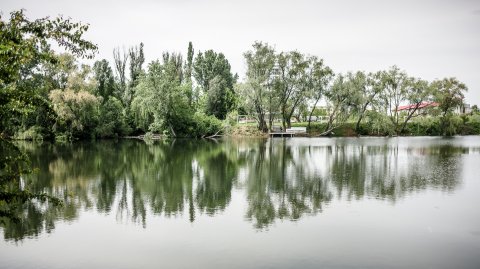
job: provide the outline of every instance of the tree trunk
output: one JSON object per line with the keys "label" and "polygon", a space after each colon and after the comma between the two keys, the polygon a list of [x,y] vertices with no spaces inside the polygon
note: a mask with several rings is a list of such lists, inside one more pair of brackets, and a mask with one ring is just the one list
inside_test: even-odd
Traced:
{"label": "tree trunk", "polygon": [[413,116],[418,109],[418,108],[420,104],[418,102],[417,105],[416,105],[414,110],[410,113],[408,114],[407,118],[402,125],[401,129],[400,129],[399,133],[402,133],[405,129],[408,122]]}
{"label": "tree trunk", "polygon": [[359,134],[360,128],[360,124],[363,117],[363,114],[360,114],[359,118],[356,124],[355,131],[357,134],[358,136]]}
{"label": "tree trunk", "polygon": [[313,107],[311,111],[310,112],[308,120],[308,124],[307,129],[310,129],[311,123],[311,118],[318,102],[320,98],[317,98]]}
{"label": "tree trunk", "polygon": [[263,114],[262,113],[259,121],[259,129],[263,132],[267,132],[268,130],[267,124],[265,120],[265,115]]}
{"label": "tree trunk", "polygon": [[358,136],[358,134],[360,129],[360,125],[365,113],[366,109],[369,104],[369,102],[366,102],[366,103],[363,107],[358,120],[356,124],[356,126],[355,130]]}
{"label": "tree trunk", "polygon": [[282,120],[283,130],[285,131],[287,127],[287,123],[288,121],[286,113],[286,108],[283,104],[281,109],[282,113]]}
{"label": "tree trunk", "polygon": [[173,137],[176,137],[176,133],[175,133],[173,128],[171,124],[169,124],[170,129],[173,135]]}

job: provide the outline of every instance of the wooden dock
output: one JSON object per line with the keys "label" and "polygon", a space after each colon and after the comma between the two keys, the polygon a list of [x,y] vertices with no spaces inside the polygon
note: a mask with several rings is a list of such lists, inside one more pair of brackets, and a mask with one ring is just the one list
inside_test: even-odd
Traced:
{"label": "wooden dock", "polygon": [[286,132],[276,131],[275,129],[274,131],[269,133],[269,136],[272,137],[293,137],[297,134],[306,134],[306,127],[291,127],[293,128],[288,128],[287,127]]}
{"label": "wooden dock", "polygon": [[270,132],[269,135],[271,137],[291,137],[295,136],[295,133],[291,132]]}

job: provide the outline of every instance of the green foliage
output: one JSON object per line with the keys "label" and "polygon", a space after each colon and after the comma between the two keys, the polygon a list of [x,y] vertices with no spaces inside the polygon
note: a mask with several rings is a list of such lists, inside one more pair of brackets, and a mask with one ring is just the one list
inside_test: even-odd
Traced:
{"label": "green foliage", "polygon": [[392,122],[388,116],[382,113],[379,113],[375,111],[370,111],[366,116],[366,121],[367,129],[370,133],[374,135],[389,136],[395,134],[395,127]]}
{"label": "green foliage", "polygon": [[23,65],[35,60],[39,60],[48,62],[55,61],[50,50],[49,41],[54,41],[60,46],[65,48],[80,57],[92,58],[98,47],[90,42],[82,39],[82,35],[88,30],[88,25],[84,25],[80,23],[71,22],[71,20],[60,17],[53,19],[47,17],[31,21],[26,17],[23,10],[10,12],[10,21],[5,21],[0,16],[0,84],[6,84],[11,83],[19,78],[19,71]]}
{"label": "green foliage", "polygon": [[105,138],[109,138],[127,135],[130,131],[126,121],[126,119],[121,101],[114,97],[109,97],[106,102],[100,105],[99,122],[96,128],[96,133],[98,137]]}
{"label": "green foliage", "polygon": [[228,61],[222,53],[217,53],[212,50],[207,50],[205,53],[199,52],[196,57],[193,66],[193,75],[200,86],[202,90],[202,94],[206,95],[205,113],[209,115],[213,115],[220,119],[225,119],[226,114],[234,107],[234,97],[233,86],[235,82],[235,78],[231,72],[231,67]]}
{"label": "green foliage", "polygon": [[351,86],[352,80],[342,75],[338,75],[334,81],[332,86],[324,93],[328,101],[330,106],[330,110],[329,117],[325,131],[327,133],[334,129],[343,124],[351,117],[354,112],[353,108],[356,101],[358,97],[355,93],[355,88]]}
{"label": "green foliage", "polygon": [[187,60],[185,72],[185,76],[188,82],[191,81],[192,76],[193,64],[194,49],[193,48],[192,42],[189,42],[188,47],[187,56]]}
{"label": "green foliage", "polygon": [[115,83],[116,91],[117,96],[125,105],[127,100],[126,100],[128,93],[127,88],[126,67],[128,58],[128,54],[124,49],[123,51],[123,55],[120,54],[120,50],[116,47],[113,52],[114,61],[114,65],[116,73],[117,74]]}
{"label": "green foliage", "polygon": [[270,97],[272,93],[271,76],[273,73],[276,58],[274,48],[267,43],[256,42],[252,45],[253,49],[244,53],[244,57],[247,65],[246,78],[245,84],[238,85],[239,93],[244,99],[244,105],[247,111],[248,112],[256,117],[258,124],[258,129],[264,132],[268,131],[268,127],[265,119],[267,113],[272,114],[273,106],[269,105]]}
{"label": "green foliage", "polygon": [[142,66],[145,60],[143,50],[144,43],[140,43],[139,47],[134,47],[130,48],[129,52],[130,64],[129,69],[130,67],[130,88],[134,88],[137,84],[137,79],[139,78],[143,71]]}
{"label": "green foliage", "polygon": [[228,88],[227,83],[222,77],[216,76],[210,81],[209,86],[209,90],[207,94],[205,108],[205,113],[209,115],[213,115],[219,119],[224,119],[229,111],[233,108],[234,102],[234,94],[232,90]]}
{"label": "green foliage", "polygon": [[455,78],[444,78],[446,79],[434,81],[432,84],[435,89],[435,97],[437,102],[440,103],[440,108],[442,116],[441,123],[442,134],[448,136],[452,135],[456,133],[456,121],[453,116],[452,118],[453,110],[463,104],[464,94],[468,89],[465,84],[462,83]]}
{"label": "green foliage", "polygon": [[445,136],[452,136],[457,134],[459,130],[459,126],[463,125],[462,124],[462,119],[459,117],[450,113],[447,113],[447,114],[440,118],[441,134]]}
{"label": "green foliage", "polygon": [[334,71],[325,65],[323,59],[319,59],[316,57],[310,57],[310,73],[308,77],[308,81],[310,89],[308,96],[313,102],[308,117],[309,126],[310,126],[311,116],[322,116],[327,115],[326,109],[317,110],[317,105],[320,100],[323,96],[327,88],[334,76]]}
{"label": "green foliage", "polygon": [[409,80],[408,75],[402,70],[400,70],[397,66],[393,66],[388,70],[380,72],[380,79],[383,86],[383,90],[380,95],[380,103],[383,107],[383,111],[388,115],[390,120],[394,127],[396,133],[399,133],[401,121],[400,112],[397,108],[403,103],[407,100],[407,92]]}
{"label": "green foliage", "polygon": [[222,122],[218,119],[216,117],[199,112],[198,112],[194,114],[193,119],[194,128],[192,128],[192,136],[197,137],[202,137],[212,135],[216,133],[222,129]]}
{"label": "green foliage", "polygon": [[469,127],[468,134],[476,134],[476,135],[480,134],[480,114],[473,114],[469,116],[468,115],[468,120],[466,125]]}
{"label": "green foliage", "polygon": [[180,83],[180,79],[178,76],[177,69],[173,61],[166,58],[167,62],[155,61],[149,64],[148,70],[145,76],[141,77],[135,91],[135,95],[132,104],[132,111],[134,112],[136,123],[141,126],[147,126],[151,131],[158,132],[165,130],[171,131],[172,135],[176,136],[175,129],[183,129],[183,118],[189,116],[189,111],[188,101],[184,93],[184,89]]}
{"label": "green foliage", "polygon": [[[37,108],[39,103],[44,103],[46,92],[40,93],[35,92],[33,85],[43,86],[36,82],[38,66],[53,64],[58,60],[50,49],[50,42],[55,42],[75,55],[81,57],[92,58],[97,49],[96,45],[83,39],[82,36],[89,26],[59,17],[54,19],[46,18],[29,21],[24,14],[23,10],[10,12],[10,20],[5,22],[0,14],[0,146],[1,150],[0,155],[0,221],[4,222],[19,221],[24,212],[25,206],[32,205],[35,201],[59,204],[59,200],[47,194],[38,192],[30,192],[20,181],[22,176],[31,172],[28,168],[29,164],[26,157],[15,145],[3,140],[2,136],[8,136],[18,118],[24,119],[32,113],[42,111]],[[38,138],[37,129],[29,130],[29,135]],[[49,88],[44,86],[39,88]]]}
{"label": "green foliage", "polygon": [[68,89],[64,91],[60,90],[55,90],[51,91],[49,97],[52,103],[54,110],[57,115],[56,122],[54,126],[54,131],[59,133],[68,132],[74,137],[91,137],[97,124],[99,115],[99,100],[95,96],[88,92],[84,91],[75,92],[75,91]]}
{"label": "green foliage", "polygon": [[94,75],[97,82],[97,86],[95,90],[95,94],[102,97],[104,102],[106,102],[110,96],[114,95],[115,88],[113,72],[107,60],[103,59],[103,60],[95,62],[93,66]]}
{"label": "green foliage", "polygon": [[[276,56],[276,64],[274,72],[275,72],[271,77],[273,80],[274,90],[274,94],[270,96],[269,105],[275,107],[280,106],[280,112],[282,116],[282,121],[284,128],[289,128],[291,124],[290,120],[296,110],[305,100],[309,92],[309,82],[307,70],[310,64],[310,59],[307,59],[303,54],[296,51],[286,53],[282,52]],[[271,126],[273,118],[269,117],[269,126]],[[272,109],[270,109],[270,115],[272,115]]]}

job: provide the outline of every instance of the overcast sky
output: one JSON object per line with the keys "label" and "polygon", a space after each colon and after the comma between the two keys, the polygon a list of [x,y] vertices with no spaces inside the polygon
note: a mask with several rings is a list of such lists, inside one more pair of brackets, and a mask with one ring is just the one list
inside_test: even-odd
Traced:
{"label": "overcast sky", "polygon": [[416,0],[388,1],[376,0],[358,1],[354,0],[326,1],[301,0],[289,1],[272,0],[267,1],[253,0],[233,1],[223,0],[152,0],[118,1],[80,0],[74,1],[0,0],[0,8],[5,18],[10,11],[23,8],[30,19],[61,14],[91,25],[86,37],[99,45],[98,59],[112,60],[113,47],[128,47],[143,42],[147,62],[159,58],[164,50],[182,52],[185,56],[189,40],[193,42],[195,52],[211,49],[224,53],[235,71],[243,78],[245,66],[242,54],[251,48],[254,41],[263,41],[275,46],[277,50],[296,50],[321,57],[336,73],[359,70],[374,71],[385,69],[395,64],[412,76],[432,80],[436,78],[456,77],[468,86],[469,91],[466,95],[468,103],[480,104],[480,1],[476,0]]}

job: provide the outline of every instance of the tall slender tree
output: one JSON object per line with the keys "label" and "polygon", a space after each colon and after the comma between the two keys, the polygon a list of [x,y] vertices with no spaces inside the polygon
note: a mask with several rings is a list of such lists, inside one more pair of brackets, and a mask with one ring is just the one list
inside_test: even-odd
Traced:
{"label": "tall slender tree", "polygon": [[312,116],[316,108],[318,103],[323,96],[328,86],[332,79],[333,79],[334,75],[333,71],[329,67],[324,64],[323,59],[319,59],[314,56],[310,58],[309,82],[310,92],[310,98],[313,102],[313,106],[311,108],[308,118],[308,127],[310,130]]}
{"label": "tall slender tree", "polygon": [[380,96],[384,108],[383,112],[387,114],[391,122],[394,126],[395,131],[398,135],[401,122],[400,121],[400,112],[398,108],[406,99],[406,92],[408,88],[409,82],[409,78],[405,72],[401,70],[396,66],[392,66],[388,71],[383,71],[380,75],[383,87],[383,90]]}
{"label": "tall slender tree", "polygon": [[95,93],[97,96],[101,96],[103,98],[102,103],[106,102],[109,97],[114,95],[115,87],[114,81],[113,72],[107,60],[103,59],[94,63],[93,68],[95,78],[97,82],[97,85]]}
{"label": "tall slender tree", "polygon": [[121,53],[119,48],[115,48],[113,51],[114,63],[115,70],[117,77],[117,84],[116,82],[117,90],[117,91],[121,101],[122,99],[125,103],[125,100],[127,92],[127,88],[126,67],[129,55],[128,53],[124,48],[122,53]]}
{"label": "tall slender tree", "polygon": [[137,46],[129,48],[129,57],[130,61],[129,62],[130,78],[128,92],[126,99],[127,106],[129,107],[134,94],[135,88],[138,83],[138,79],[143,71],[142,67],[145,60],[143,50],[144,44],[140,43],[138,47]]}
{"label": "tall slender tree", "polygon": [[272,93],[272,79],[275,62],[275,49],[266,43],[259,42],[257,41],[252,45],[253,49],[244,53],[244,57],[247,65],[246,78],[247,80],[242,94],[242,98],[245,98],[247,104],[253,111],[258,123],[259,130],[263,131],[267,131],[268,127],[265,120],[267,100],[267,96]]}

